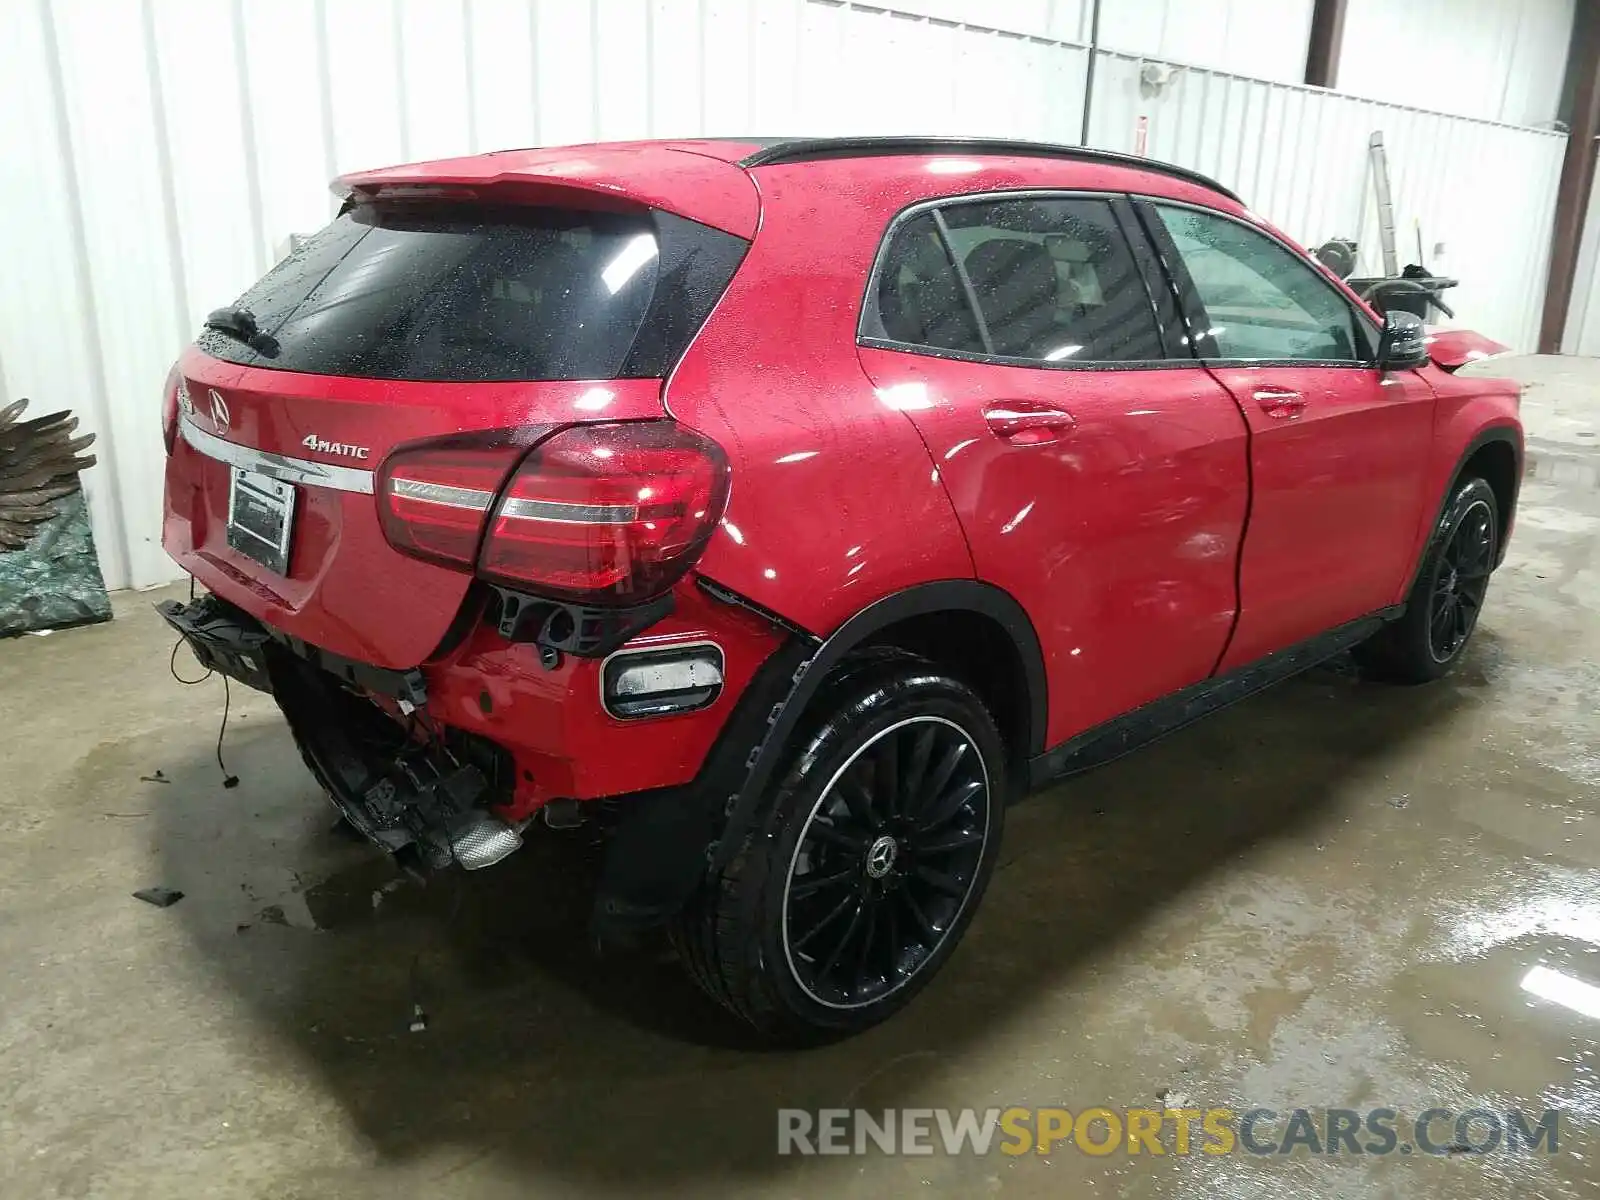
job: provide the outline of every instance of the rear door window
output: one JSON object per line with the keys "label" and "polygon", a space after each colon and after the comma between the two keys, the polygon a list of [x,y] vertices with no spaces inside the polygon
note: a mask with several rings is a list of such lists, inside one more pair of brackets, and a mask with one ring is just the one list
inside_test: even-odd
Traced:
{"label": "rear door window", "polygon": [[1089,362],[1155,361],[1165,358],[1154,309],[1132,253],[1108,200],[1066,196],[949,203],[938,210],[944,229],[929,212],[900,224],[884,251],[864,331],[868,336],[899,344],[1066,366]]}
{"label": "rear door window", "polygon": [[357,205],[309,240],[236,301],[271,340],[260,353],[219,331],[203,331],[198,345],[212,356],[249,365],[318,374],[404,380],[473,381],[605,379],[664,376],[726,287],[747,245],[741,239],[665,213],[412,205]]}

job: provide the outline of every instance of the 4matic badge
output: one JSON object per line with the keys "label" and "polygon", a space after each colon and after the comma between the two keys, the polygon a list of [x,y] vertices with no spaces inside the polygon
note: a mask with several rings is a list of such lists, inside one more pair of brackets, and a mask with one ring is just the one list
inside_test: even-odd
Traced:
{"label": "4matic badge", "polygon": [[363,460],[370,458],[370,451],[368,447],[353,444],[328,441],[314,434],[308,434],[301,443],[305,448],[321,453],[348,457]]}

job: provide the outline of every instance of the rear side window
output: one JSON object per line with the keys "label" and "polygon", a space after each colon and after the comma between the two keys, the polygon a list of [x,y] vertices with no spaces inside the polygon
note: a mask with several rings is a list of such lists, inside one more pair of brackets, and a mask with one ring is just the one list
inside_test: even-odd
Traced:
{"label": "rear side window", "polygon": [[955,203],[940,208],[944,231],[929,212],[899,225],[884,252],[865,326],[866,335],[905,345],[1054,364],[1161,360],[1164,356],[1155,314],[1129,246],[1108,201],[1088,198],[1021,199]]}
{"label": "rear side window", "polygon": [[985,348],[975,318],[947,248],[931,213],[922,213],[901,225],[886,249],[879,265],[876,292],[876,331],[869,326],[869,333],[900,344],[981,355]]}
{"label": "rear side window", "polygon": [[403,380],[524,381],[665,376],[728,284],[748,244],[738,238],[662,212],[612,212],[534,208],[412,205],[355,205],[297,250],[236,301],[272,341],[259,352],[218,331],[204,330],[198,344],[209,355],[248,365],[309,373]]}

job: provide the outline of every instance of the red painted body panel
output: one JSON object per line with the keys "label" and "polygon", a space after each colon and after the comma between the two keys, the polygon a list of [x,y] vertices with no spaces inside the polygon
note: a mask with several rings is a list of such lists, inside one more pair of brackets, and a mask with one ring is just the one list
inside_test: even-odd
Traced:
{"label": "red painted body panel", "polygon": [[[1252,511],[1239,573],[1241,616],[1221,669],[1237,667],[1391,603],[1398,582],[1409,574],[1411,533],[1427,499],[1417,465],[1426,459],[1433,439],[1434,391],[1418,372],[1381,373],[1364,367],[1266,366],[1216,367],[1212,373],[1234,394],[1251,427]],[[1299,397],[1299,409],[1282,408],[1284,396]]]}
{"label": "red painted body panel", "polygon": [[624,722],[607,715],[600,699],[601,660],[565,656],[554,670],[541,667],[536,646],[506,643],[491,626],[480,623],[462,646],[425,669],[432,716],[441,723],[487,736],[513,753],[519,777],[513,802],[504,814],[517,820],[555,797],[590,799],[688,783],[693,778],[747,683],[781,640],[770,623],[750,613],[711,601],[689,580],[676,587],[674,611],[629,645],[640,647],[714,640],[725,656],[725,690],[714,704],[694,713]]}
{"label": "red painted body panel", "polygon": [[[1055,370],[954,361],[863,347],[861,358],[882,394],[899,394],[929,447],[967,535],[979,576],[1013,594],[1028,612],[1044,647],[1050,698],[1047,739],[1053,743],[1210,674],[1227,642],[1236,612],[1235,574],[1249,491],[1245,425],[1231,396],[1198,364],[1158,370]],[[1076,425],[1053,441],[1020,445],[995,435],[981,410],[997,399],[1047,405],[1070,411]]]}
{"label": "red painted body panel", "polygon": [[[312,487],[300,487],[289,577],[274,577],[226,544],[230,468],[195,451],[180,437],[167,463],[163,545],[175,560],[210,590],[282,630],[336,654],[390,668],[409,669],[433,653],[460,607],[470,576],[399,554],[383,539],[373,496]],[[194,423],[227,441],[311,461],[370,469],[400,442],[467,430],[598,419],[636,419],[662,416],[659,380],[540,383],[440,383],[341,378],[246,367],[214,359],[190,348],[179,362],[195,405]],[[310,435],[369,448],[364,461],[307,450],[301,440]],[[230,419],[224,427],[214,420],[208,398],[213,389],[223,398]]]}
{"label": "red painted body panel", "polygon": [[[972,563],[958,524],[912,421],[877,394],[857,358],[855,334],[864,282],[889,216],[906,201],[893,191],[880,191],[871,204],[846,196],[832,198],[810,172],[776,169],[761,172],[764,227],[717,310],[668,383],[665,400],[674,418],[719,442],[730,460],[734,480],[726,514],[700,562],[700,571],[813,632],[827,635],[873,601],[900,589],[932,580],[973,577]],[[827,253],[819,254],[817,213],[827,204]]]}
{"label": "red painted body panel", "polygon": [[[1419,561],[1431,535],[1435,519],[1465,455],[1480,437],[1492,432],[1510,435],[1515,444],[1518,467],[1523,461],[1524,439],[1519,415],[1521,387],[1513,380],[1488,376],[1454,374],[1430,366],[1421,372],[1437,394],[1434,428],[1421,485],[1425,502],[1412,534],[1408,562],[1413,565]],[[1409,573],[1392,598],[1395,603],[1403,599]],[[1504,530],[1507,539],[1511,532],[1511,521]]]}
{"label": "red painted body panel", "polygon": [[1470,362],[1510,352],[1510,348],[1471,330],[1440,330],[1429,334],[1427,339],[1430,356],[1437,366],[1447,371],[1453,371]]}

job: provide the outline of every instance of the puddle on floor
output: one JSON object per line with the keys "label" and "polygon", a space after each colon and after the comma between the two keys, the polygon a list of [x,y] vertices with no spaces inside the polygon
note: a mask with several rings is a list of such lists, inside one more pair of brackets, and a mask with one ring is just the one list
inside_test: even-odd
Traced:
{"label": "puddle on floor", "polygon": [[[1600,995],[1600,945],[1552,935],[1535,935],[1500,944],[1474,960],[1425,963],[1398,974],[1387,1012],[1422,1059],[1462,1066],[1475,1092],[1548,1101],[1559,1098],[1575,1117],[1593,1118],[1600,1103],[1600,1010],[1581,1012],[1584,997]],[[1541,993],[1570,994],[1575,1008]]]}

